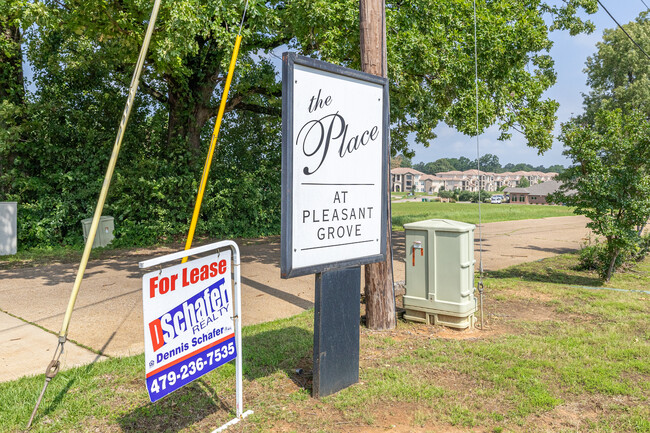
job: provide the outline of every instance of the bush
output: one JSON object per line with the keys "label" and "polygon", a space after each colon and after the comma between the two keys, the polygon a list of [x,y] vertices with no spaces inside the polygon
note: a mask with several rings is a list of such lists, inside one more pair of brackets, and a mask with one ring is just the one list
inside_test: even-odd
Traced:
{"label": "bush", "polygon": [[[587,245],[582,248],[579,253],[580,257],[578,270],[595,270],[601,278],[605,279],[608,273],[611,262],[612,252],[610,251],[607,243],[594,241],[589,240]],[[638,243],[626,250],[620,252],[616,258],[614,265],[613,271],[619,270],[625,268],[625,264],[633,261],[638,262],[644,260],[646,256],[650,253],[650,236],[641,237]]]}
{"label": "bush", "polygon": [[[34,129],[26,142],[4,142],[0,133],[0,160],[14,159],[11,169],[0,173],[0,190],[4,200],[18,201],[18,239],[21,250],[37,247],[78,246],[83,244],[81,220],[93,216],[114,139],[116,114],[103,115],[81,112],[79,121],[62,126],[47,113],[39,117],[43,130]],[[136,109],[120,153],[103,214],[115,217],[114,246],[144,246],[183,238],[187,236],[212,126],[207,124],[201,149],[190,149],[186,143],[176,143],[163,148],[155,143],[164,141],[166,134],[165,119],[150,118]],[[266,236],[280,233],[280,178],[281,174],[280,121],[253,114],[225,117],[204,197],[196,235],[217,238]],[[66,116],[73,116],[74,110],[66,110]],[[92,135],[90,131],[102,131],[100,135]],[[54,140],[55,132],[62,136]]]}

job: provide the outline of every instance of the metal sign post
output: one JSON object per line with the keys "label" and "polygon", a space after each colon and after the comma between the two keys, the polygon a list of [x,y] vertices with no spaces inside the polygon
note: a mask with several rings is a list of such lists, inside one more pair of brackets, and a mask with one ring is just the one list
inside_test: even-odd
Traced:
{"label": "metal sign post", "polygon": [[[152,402],[157,400],[234,358],[236,363],[236,418],[214,431],[221,432],[254,412],[250,411],[243,412],[242,350],[241,323],[241,276],[239,247],[232,241],[223,241],[140,262],[138,267],[145,269],[171,262],[177,262],[186,257],[216,251],[217,253],[202,258],[149,273],[143,276],[143,304],[145,323],[145,351],[147,378],[147,388]],[[230,309],[229,293],[232,272],[234,283],[234,314]],[[227,252],[218,252],[227,248]]]}
{"label": "metal sign post", "polygon": [[281,273],[283,278],[316,273],[316,296],[314,332],[314,397],[321,397],[334,393],[358,381],[359,359],[360,265],[386,261],[388,152],[388,81],[384,78],[290,53],[283,54],[282,250]]}

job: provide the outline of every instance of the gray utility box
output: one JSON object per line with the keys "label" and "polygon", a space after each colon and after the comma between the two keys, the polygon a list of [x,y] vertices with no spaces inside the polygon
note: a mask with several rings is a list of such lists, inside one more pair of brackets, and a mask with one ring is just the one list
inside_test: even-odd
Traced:
{"label": "gray utility box", "polygon": [[17,251],[17,202],[0,202],[0,255],[14,255]]}
{"label": "gray utility box", "polygon": [[[112,241],[114,237],[113,233],[114,229],[114,218],[110,216],[100,216],[99,224],[92,248],[101,247],[106,247]],[[87,242],[93,218],[82,219],[82,222],[84,241]]]}
{"label": "gray utility box", "polygon": [[406,293],[403,298],[403,305],[406,312],[404,317],[408,320],[432,324],[439,324],[451,327],[464,329],[473,325],[476,302],[474,295],[474,225],[445,219],[429,220],[405,224],[406,246]]}

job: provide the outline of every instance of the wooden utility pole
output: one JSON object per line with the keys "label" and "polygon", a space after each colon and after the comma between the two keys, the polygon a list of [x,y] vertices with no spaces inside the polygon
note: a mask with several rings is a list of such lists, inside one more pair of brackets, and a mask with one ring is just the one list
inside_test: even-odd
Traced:
{"label": "wooden utility pole", "polygon": [[[368,328],[378,330],[393,329],[396,325],[396,317],[392,270],[392,248],[391,236],[392,232],[390,202],[390,191],[387,191],[388,197],[387,215],[384,216],[388,219],[387,228],[386,261],[365,266],[365,283],[366,321]],[[362,71],[383,77],[387,77],[387,64],[385,14],[385,5],[384,0],[360,0],[360,31],[361,59]],[[390,186],[390,170],[387,168],[388,184]],[[389,154],[387,160],[389,162],[390,150],[388,150]]]}

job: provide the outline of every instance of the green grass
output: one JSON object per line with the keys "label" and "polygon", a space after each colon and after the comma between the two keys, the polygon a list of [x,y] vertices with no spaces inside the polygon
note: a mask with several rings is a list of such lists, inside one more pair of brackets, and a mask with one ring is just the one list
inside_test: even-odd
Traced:
{"label": "green grass", "polygon": [[[406,203],[392,203],[392,224],[394,230],[403,230],[403,225],[410,222],[432,219],[450,219],[475,224],[479,222],[479,204],[462,203],[418,202],[408,202]],[[573,208],[561,206],[543,206],[500,204],[481,204],[481,219],[483,223],[564,216],[574,216]]]}
{"label": "green grass", "polygon": [[427,192],[413,192],[415,193],[407,192],[391,192],[391,198],[393,199],[397,199],[414,198],[424,196],[433,197],[436,195],[425,193]]}
{"label": "green grass", "polygon": [[[488,273],[485,278],[487,331],[473,333],[469,339],[441,338],[437,327],[400,322],[395,331],[377,332],[361,329],[360,383],[319,401],[310,397],[310,376],[295,374],[296,367],[310,372],[313,312],[244,329],[245,407],[256,412],[232,431],[252,432],[328,432],[383,431],[397,425],[399,431],[468,431],[516,432],[545,431],[650,432],[650,294],[589,289],[600,285],[594,274],[574,270],[578,255],[570,254]],[[173,432],[210,431],[234,417],[234,366],[230,363],[151,405],[148,401],[144,384],[143,355],[107,361],[62,372],[51,383],[35,422],[35,432],[82,431],[168,431]],[[43,375],[0,384],[0,431],[20,431],[25,425],[43,382]],[[606,287],[645,291],[650,285],[650,258],[628,273],[616,275]]]}
{"label": "green grass", "polygon": [[[437,218],[450,219],[474,224],[478,224],[478,204],[464,203],[408,202],[406,203],[392,203],[392,224],[394,230],[403,230],[403,224],[416,221]],[[15,255],[0,256],[0,269],[30,266],[51,262],[71,263],[80,261],[83,250],[83,245],[78,245],[21,250]],[[573,207],[553,206],[512,205],[504,204],[500,205],[482,204],[481,209],[483,223],[504,221],[541,218],[573,215]],[[125,251],[137,250],[139,248],[118,248],[110,246],[103,248],[92,249],[90,260],[120,256]],[[161,246],[183,246],[185,242],[175,239],[168,242],[150,246],[145,248],[153,248]],[[271,237],[267,239],[242,239],[241,242],[259,242],[278,241],[277,237]],[[194,244],[197,245],[208,238],[196,238]],[[407,193],[391,193],[395,196],[405,197]],[[417,197],[427,195],[424,193],[416,193]]]}

